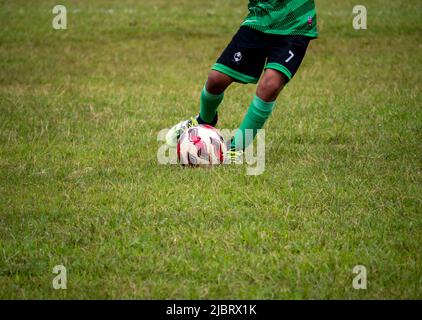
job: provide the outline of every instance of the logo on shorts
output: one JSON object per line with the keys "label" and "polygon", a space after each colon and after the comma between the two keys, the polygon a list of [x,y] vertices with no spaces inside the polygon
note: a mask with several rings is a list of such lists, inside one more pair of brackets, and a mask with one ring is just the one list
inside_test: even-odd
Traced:
{"label": "logo on shorts", "polygon": [[234,61],[237,63],[241,61],[242,57],[242,56],[241,52],[238,52],[234,54]]}

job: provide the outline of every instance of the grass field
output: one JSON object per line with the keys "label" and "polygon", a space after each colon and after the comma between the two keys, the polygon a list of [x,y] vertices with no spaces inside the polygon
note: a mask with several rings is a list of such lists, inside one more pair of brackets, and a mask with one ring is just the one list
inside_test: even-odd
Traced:
{"label": "grass field", "polygon": [[[68,8],[67,30],[52,29],[54,1],[0,1],[0,298],[75,298],[276,299],[325,298],[337,299],[422,298],[422,92],[422,2],[417,0],[398,1],[364,0],[368,13],[368,30],[355,31],[352,26],[354,0],[317,0],[320,38],[312,43],[298,75],[285,89],[266,128],[266,171],[260,176],[247,176],[245,166],[229,166],[206,170],[158,164],[156,153],[162,142],[157,141],[157,132],[197,112],[199,95],[209,69],[237,29],[247,10],[247,0],[213,1],[181,0],[60,1]],[[220,128],[237,128],[251,100],[255,86],[231,86],[220,109]],[[363,264],[368,270],[368,290],[354,290],[352,285],[354,265]],[[67,268],[67,290],[53,290],[53,266],[62,264]]]}

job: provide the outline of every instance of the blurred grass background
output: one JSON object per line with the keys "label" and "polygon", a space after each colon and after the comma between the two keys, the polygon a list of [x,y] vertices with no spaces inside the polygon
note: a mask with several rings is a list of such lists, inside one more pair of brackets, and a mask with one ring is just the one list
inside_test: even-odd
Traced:
{"label": "blurred grass background", "polygon": [[[312,43],[300,71],[278,99],[278,106],[266,127],[267,164],[265,174],[255,177],[245,175],[245,166],[195,170],[157,164],[157,132],[197,112],[200,91],[212,64],[233,36],[247,12],[247,0],[211,1],[183,0],[61,1],[68,9],[68,30],[52,29],[54,1],[17,1],[0,1],[0,298],[174,298],[179,299],[392,298],[422,298],[421,244],[421,172],[421,1],[365,1],[368,12],[368,30],[356,31],[352,26],[354,1],[316,1],[320,38]],[[252,97],[255,86],[230,86],[220,110],[220,128],[237,128]],[[59,291],[52,289],[53,265],[64,264],[68,271],[68,290]],[[368,290],[354,290],[352,268],[359,263],[368,268]]]}

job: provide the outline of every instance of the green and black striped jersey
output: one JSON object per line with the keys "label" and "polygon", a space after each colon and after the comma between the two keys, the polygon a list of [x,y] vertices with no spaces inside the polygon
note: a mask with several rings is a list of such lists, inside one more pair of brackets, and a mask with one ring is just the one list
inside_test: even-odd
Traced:
{"label": "green and black striped jersey", "polygon": [[314,0],[250,0],[248,6],[249,14],[241,25],[250,27],[265,33],[285,35],[300,35],[312,37],[314,38],[318,36],[315,6]]}

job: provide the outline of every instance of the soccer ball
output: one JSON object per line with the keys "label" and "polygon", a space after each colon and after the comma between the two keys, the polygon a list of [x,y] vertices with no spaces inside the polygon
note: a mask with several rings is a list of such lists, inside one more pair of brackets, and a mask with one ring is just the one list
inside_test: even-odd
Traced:
{"label": "soccer ball", "polygon": [[224,139],[218,130],[209,125],[202,124],[197,126],[189,128],[183,132],[178,141],[177,150],[178,160],[180,164],[185,165],[197,166],[204,165],[212,165],[223,164],[225,155],[227,148]]}

